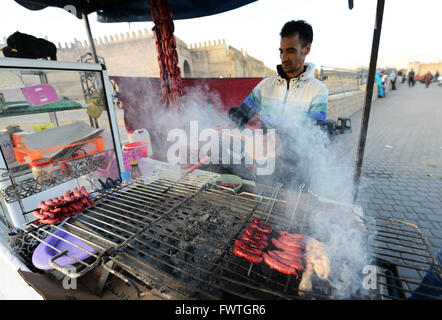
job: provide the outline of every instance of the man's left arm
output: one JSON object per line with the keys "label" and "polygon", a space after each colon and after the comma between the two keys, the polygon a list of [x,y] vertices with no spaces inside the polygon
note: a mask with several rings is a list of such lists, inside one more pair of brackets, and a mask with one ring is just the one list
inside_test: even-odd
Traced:
{"label": "man's left arm", "polygon": [[311,119],[325,121],[326,119],[327,114],[328,96],[328,90],[325,86],[323,87],[322,87],[318,95],[315,96],[312,101],[308,112],[308,115]]}

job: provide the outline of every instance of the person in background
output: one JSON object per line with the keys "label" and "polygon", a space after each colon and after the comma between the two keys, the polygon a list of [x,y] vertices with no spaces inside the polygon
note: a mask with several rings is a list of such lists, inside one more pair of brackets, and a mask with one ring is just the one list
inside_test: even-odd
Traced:
{"label": "person in background", "polygon": [[402,73],[402,79],[401,83],[405,83],[407,79],[406,74],[406,73],[404,70]]}
{"label": "person in background", "polygon": [[440,74],[439,73],[437,70],[434,76],[434,82],[437,82]]}
{"label": "person in background", "polygon": [[384,98],[384,93],[382,81],[379,70],[377,71],[375,75],[375,80],[378,87],[378,97],[382,98],[383,96]]}
{"label": "person in background", "polygon": [[413,86],[415,85],[415,81],[414,79],[415,73],[413,69],[412,68],[408,74],[408,83],[409,87]]}
{"label": "person in background", "polygon": [[397,76],[396,71],[397,70],[392,69],[392,71],[390,73],[390,79],[392,86],[392,90],[396,90],[396,86],[395,85]]}
{"label": "person in background", "polygon": [[430,71],[429,71],[425,74],[424,79],[424,80],[426,88],[428,88],[433,78],[433,77]]}
{"label": "person in background", "polygon": [[387,86],[389,76],[387,72],[384,70],[383,70],[380,75],[381,75],[382,85],[384,93],[384,97],[386,96]]}

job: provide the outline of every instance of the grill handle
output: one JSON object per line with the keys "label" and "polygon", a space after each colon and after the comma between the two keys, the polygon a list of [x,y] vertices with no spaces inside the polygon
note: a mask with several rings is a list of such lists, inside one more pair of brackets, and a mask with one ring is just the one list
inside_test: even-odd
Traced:
{"label": "grill handle", "polygon": [[80,277],[88,272],[94,268],[99,264],[100,260],[101,259],[98,259],[92,264],[86,267],[78,272],[72,272],[72,269],[61,266],[54,261],[65,255],[67,255],[68,251],[69,250],[65,250],[56,255],[49,260],[49,264],[55,268],[57,270],[61,272],[67,276],[71,278],[76,278]]}

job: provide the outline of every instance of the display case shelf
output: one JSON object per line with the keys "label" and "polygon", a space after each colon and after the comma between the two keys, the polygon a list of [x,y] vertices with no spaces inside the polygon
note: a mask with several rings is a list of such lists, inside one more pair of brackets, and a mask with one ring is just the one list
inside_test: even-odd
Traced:
{"label": "display case shelf", "polygon": [[89,174],[103,167],[104,165],[104,154],[110,150],[68,161],[60,161],[58,166],[51,175],[42,175],[35,179],[32,177],[16,181],[20,177],[22,178],[32,173],[30,169],[15,173],[11,172],[2,174],[2,181],[10,180],[14,180],[14,183],[4,188],[0,188],[0,196],[8,203],[15,202],[41,192],[45,190],[66,182]]}
{"label": "display case shelf", "polygon": [[69,100],[61,100],[59,101],[39,106],[32,106],[24,100],[22,103],[16,102],[17,108],[15,109],[9,109],[13,104],[6,102],[1,106],[0,118],[5,117],[26,115],[52,112],[67,111],[74,110],[83,109],[83,106],[79,103]]}

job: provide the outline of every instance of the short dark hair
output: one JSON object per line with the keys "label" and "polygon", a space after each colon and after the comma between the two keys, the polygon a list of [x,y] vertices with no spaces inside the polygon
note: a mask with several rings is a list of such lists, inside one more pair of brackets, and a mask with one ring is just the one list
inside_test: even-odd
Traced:
{"label": "short dark hair", "polygon": [[282,29],[280,33],[281,38],[282,37],[288,37],[293,35],[297,33],[300,40],[301,40],[304,47],[313,41],[313,30],[311,25],[305,21],[303,20],[293,20],[286,23],[285,24]]}

